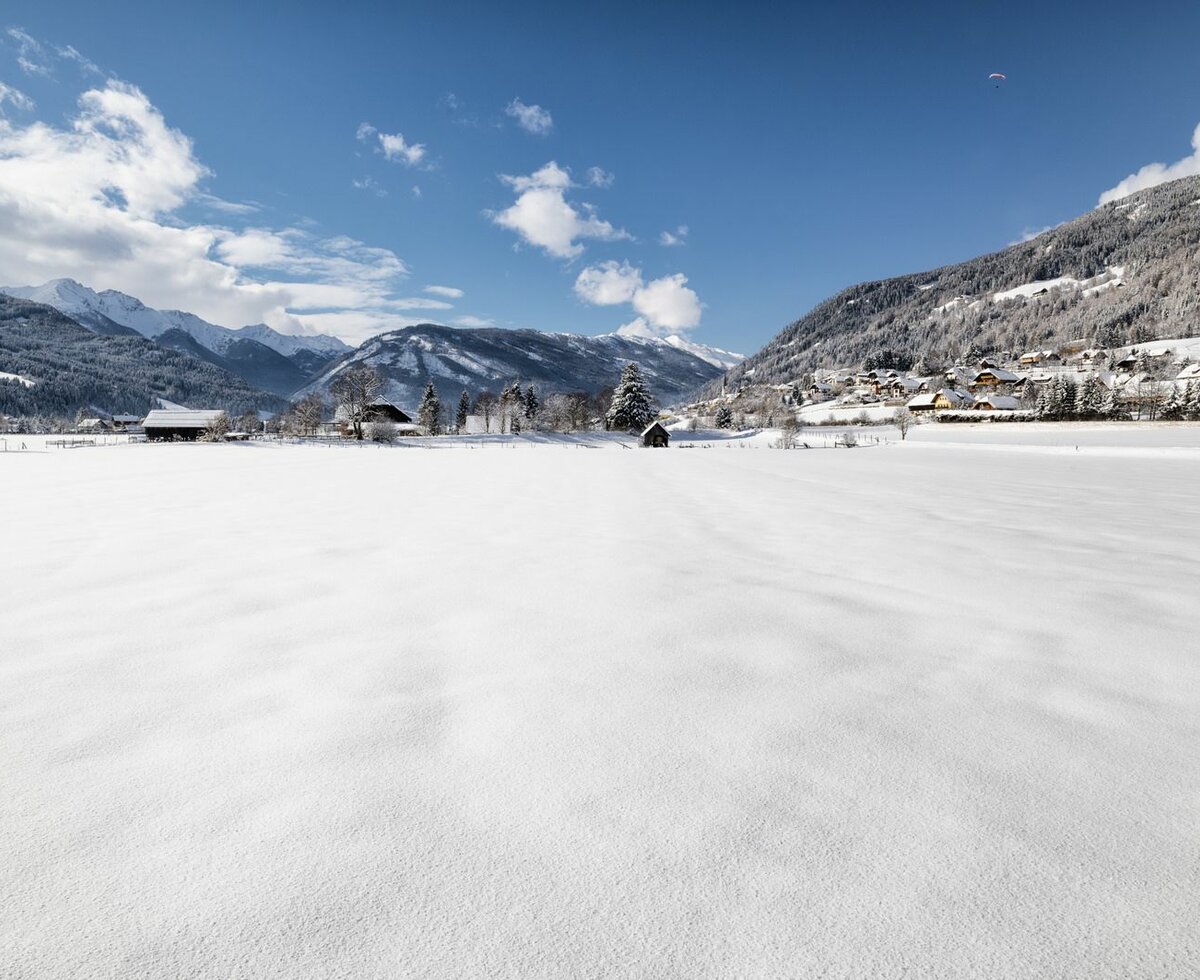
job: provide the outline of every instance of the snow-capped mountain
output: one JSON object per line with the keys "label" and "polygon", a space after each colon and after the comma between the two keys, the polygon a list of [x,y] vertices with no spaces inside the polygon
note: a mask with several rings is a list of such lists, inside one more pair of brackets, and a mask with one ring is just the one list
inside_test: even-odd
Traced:
{"label": "snow-capped mountain", "polygon": [[185,351],[221,367],[270,392],[286,396],[307,383],[313,374],[333,359],[353,349],[336,338],[324,335],[304,336],[285,335],[262,323],[235,329],[215,325],[187,311],[152,309],[133,296],[114,290],[95,291],[71,279],[61,278],[36,286],[0,287],[1,293],[51,306],[97,333],[112,335],[134,332],[168,346]]}
{"label": "snow-capped mountain", "polygon": [[723,371],[733,367],[745,360],[745,355],[740,354],[707,345],[696,343],[678,335],[673,335],[663,338],[661,342],[694,355],[704,360]]}
{"label": "snow-capped mountain", "polygon": [[616,383],[625,364],[637,361],[653,394],[666,405],[679,400],[724,372],[709,348],[694,350],[668,340],[611,334],[593,337],[529,330],[463,329],[427,324],[389,332],[367,341],[355,352],[343,358],[314,381],[309,390],[326,390],[340,372],[350,366],[364,363],[374,365],[388,380],[388,397],[400,405],[415,409],[427,380],[432,379],[442,399],[454,399],[464,388],[473,396],[484,390],[496,391],[515,380],[536,385],[543,393],[574,391],[593,393]]}
{"label": "snow-capped mountain", "polygon": [[146,337],[155,338],[170,330],[182,330],[213,353],[224,354],[229,345],[239,340],[253,340],[288,358],[300,351],[309,351],[328,357],[341,355],[353,349],[336,338],[326,335],[285,335],[262,323],[234,329],[213,324],[191,313],[177,310],[161,310],[150,308],[133,296],[111,289],[97,292],[71,279],[61,277],[38,286],[0,287],[0,292],[52,306],[84,325],[94,328],[109,323],[132,329]]}

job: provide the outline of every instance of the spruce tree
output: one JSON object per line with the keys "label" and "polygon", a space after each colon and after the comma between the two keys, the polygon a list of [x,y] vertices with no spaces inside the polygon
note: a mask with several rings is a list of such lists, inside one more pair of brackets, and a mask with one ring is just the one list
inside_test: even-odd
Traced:
{"label": "spruce tree", "polygon": [[715,423],[718,428],[725,429],[730,429],[733,425],[733,412],[729,405],[723,404],[718,409],[715,416]]}
{"label": "spruce tree", "polygon": [[1102,404],[1101,411],[1101,417],[1107,420],[1120,420],[1128,417],[1121,403],[1119,390],[1115,385],[1107,393]]}
{"label": "spruce tree", "polygon": [[1103,387],[1096,375],[1087,375],[1078,386],[1074,406],[1074,413],[1077,418],[1086,419],[1094,419],[1100,415],[1102,407],[1104,394]]}
{"label": "spruce tree", "polygon": [[1185,405],[1185,417],[1191,421],[1195,421],[1200,420],[1200,382],[1190,381],[1187,387],[1187,397]]}
{"label": "spruce tree", "polygon": [[520,413],[512,415],[510,431],[513,435],[518,434],[522,431],[521,418]]}
{"label": "spruce tree", "polygon": [[525,409],[525,418],[532,422],[536,417],[540,404],[535,391],[534,385],[531,382],[526,392],[524,401]]}
{"label": "spruce tree", "polygon": [[626,366],[614,392],[611,406],[606,416],[606,428],[611,431],[639,432],[647,426],[654,415],[649,394],[636,362]]}
{"label": "spruce tree", "polygon": [[441,431],[441,404],[433,384],[432,380],[428,380],[418,411],[418,419],[420,424],[424,429],[427,435],[438,435]]}
{"label": "spruce tree", "polygon": [[1185,416],[1187,404],[1187,394],[1180,386],[1174,385],[1160,411],[1159,417],[1163,420],[1172,421],[1182,420]]}
{"label": "spruce tree", "polygon": [[468,391],[464,390],[461,395],[458,405],[455,422],[457,432],[461,434],[464,433],[467,427],[467,422],[470,406],[470,399]]}

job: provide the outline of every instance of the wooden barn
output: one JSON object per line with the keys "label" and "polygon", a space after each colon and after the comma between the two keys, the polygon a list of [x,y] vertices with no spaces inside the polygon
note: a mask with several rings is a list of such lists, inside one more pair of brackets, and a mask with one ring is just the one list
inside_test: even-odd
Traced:
{"label": "wooden barn", "polygon": [[195,441],[224,413],[220,410],[162,409],[151,411],[144,420],[143,427],[147,439],[151,441]]}
{"label": "wooden barn", "polygon": [[640,435],[640,446],[647,448],[665,448],[669,447],[670,434],[660,422],[654,420]]}

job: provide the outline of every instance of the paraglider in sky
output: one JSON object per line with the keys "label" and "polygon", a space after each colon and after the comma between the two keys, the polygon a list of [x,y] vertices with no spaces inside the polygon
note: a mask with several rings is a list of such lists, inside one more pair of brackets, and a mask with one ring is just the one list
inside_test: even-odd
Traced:
{"label": "paraglider in sky", "polygon": [[996,88],[999,88],[1001,81],[1006,81],[1006,74],[995,72],[989,75],[989,80],[994,82]]}

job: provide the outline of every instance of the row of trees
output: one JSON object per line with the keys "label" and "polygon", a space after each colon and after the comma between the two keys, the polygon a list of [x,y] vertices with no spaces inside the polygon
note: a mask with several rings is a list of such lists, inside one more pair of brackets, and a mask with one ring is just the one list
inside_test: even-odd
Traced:
{"label": "row of trees", "polygon": [[[485,389],[473,398],[464,389],[454,407],[452,424],[447,425],[447,413],[432,381],[427,381],[417,412],[417,422],[428,435],[466,432],[471,415],[480,418],[485,432],[518,433],[528,428],[562,432],[585,430],[602,421],[605,428],[614,431],[640,431],[656,416],[656,406],[638,366],[632,363],[626,367],[616,388],[592,394],[584,392],[556,392],[541,398],[533,384],[523,385],[515,380],[498,394]],[[383,438],[392,428],[375,422],[375,403],[385,387],[385,380],[372,365],[357,365],[340,372],[328,389],[337,413],[336,419],[347,426],[355,439]],[[313,393],[291,404],[271,421],[269,430],[294,435],[310,435],[317,432],[329,408],[319,394]]]}
{"label": "row of trees", "polygon": [[1039,418],[1050,420],[1122,420],[1132,416],[1139,420],[1200,420],[1200,384],[1192,382],[1185,386],[1149,379],[1137,382],[1130,389],[1107,388],[1096,376],[1090,375],[1077,382],[1068,375],[1058,375],[1039,390],[1035,410]]}

